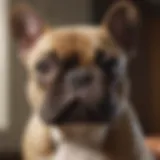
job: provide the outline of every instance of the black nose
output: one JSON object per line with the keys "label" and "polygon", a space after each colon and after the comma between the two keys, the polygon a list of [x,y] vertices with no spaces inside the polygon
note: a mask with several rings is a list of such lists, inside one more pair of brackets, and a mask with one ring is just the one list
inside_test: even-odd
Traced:
{"label": "black nose", "polygon": [[91,84],[92,80],[93,80],[93,76],[92,76],[91,72],[85,69],[78,69],[73,71],[72,71],[69,76],[69,80],[72,84],[74,88],[78,88],[85,87]]}

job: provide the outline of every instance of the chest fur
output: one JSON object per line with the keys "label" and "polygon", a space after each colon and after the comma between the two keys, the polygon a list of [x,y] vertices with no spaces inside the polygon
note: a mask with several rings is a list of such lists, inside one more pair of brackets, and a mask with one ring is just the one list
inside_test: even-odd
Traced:
{"label": "chest fur", "polygon": [[94,125],[90,126],[86,125],[77,125],[75,126],[69,126],[57,127],[59,128],[54,127],[52,130],[53,139],[56,143],[57,141],[57,151],[55,156],[55,160],[67,160],[65,159],[74,160],[98,160],[96,159],[102,160],[106,160],[106,158],[101,151],[101,150],[104,140],[106,137],[108,127],[105,125]]}

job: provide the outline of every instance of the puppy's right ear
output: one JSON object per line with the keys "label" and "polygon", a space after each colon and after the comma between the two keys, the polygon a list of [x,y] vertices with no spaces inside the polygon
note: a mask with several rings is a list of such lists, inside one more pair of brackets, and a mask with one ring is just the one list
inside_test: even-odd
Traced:
{"label": "puppy's right ear", "polygon": [[32,47],[39,37],[44,31],[45,29],[45,25],[43,21],[31,8],[26,5],[19,5],[14,8],[13,9],[11,13],[11,23],[10,21],[11,27],[11,31],[13,35],[17,42],[17,47],[19,54],[20,58],[21,56],[23,57],[27,54],[28,50]]}
{"label": "puppy's right ear", "polygon": [[126,53],[127,57],[132,57],[135,51],[136,52],[137,51],[138,43],[138,38],[140,26],[140,19],[139,12],[134,4],[128,0],[129,1],[123,0],[119,0],[119,1],[112,5],[108,12],[107,13],[104,17],[102,24],[104,28],[108,30],[112,38],[125,53]]}

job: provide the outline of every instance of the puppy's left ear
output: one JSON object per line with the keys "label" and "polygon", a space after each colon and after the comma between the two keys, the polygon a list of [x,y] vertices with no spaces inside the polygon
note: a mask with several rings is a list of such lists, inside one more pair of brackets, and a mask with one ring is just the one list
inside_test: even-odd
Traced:
{"label": "puppy's left ear", "polygon": [[109,10],[105,16],[103,20],[103,27],[108,30],[111,37],[115,43],[119,45],[120,48],[128,54],[132,53],[136,51],[138,45],[137,43],[139,28],[140,26],[139,15],[136,7],[130,2],[122,0],[113,5]]}
{"label": "puppy's left ear", "polygon": [[[43,33],[46,28],[46,25],[40,16],[31,8],[28,5],[24,4],[20,4],[15,7],[12,9],[10,19],[11,31],[16,41],[18,46],[17,45],[18,52],[18,56],[23,57],[26,57],[30,48],[33,46],[38,39]],[[23,58],[25,59],[27,58]]]}

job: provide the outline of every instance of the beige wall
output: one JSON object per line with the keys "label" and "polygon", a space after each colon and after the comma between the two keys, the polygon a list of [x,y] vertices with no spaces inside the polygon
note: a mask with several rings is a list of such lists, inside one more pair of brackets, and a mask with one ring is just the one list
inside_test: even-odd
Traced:
{"label": "beige wall", "polygon": [[[7,131],[8,132],[0,133],[0,150],[2,150],[6,148],[14,150],[19,146],[19,142],[20,136],[22,132],[26,121],[29,114],[29,108],[25,100],[24,95],[24,90],[23,92],[25,81],[25,73],[22,67],[19,63],[17,59],[14,51],[15,51],[14,45],[11,45],[10,58],[8,61],[10,64],[10,87],[9,94],[10,92],[9,105],[9,113],[11,121],[11,124]],[[85,23],[90,21],[91,19],[91,0],[37,0],[12,0],[12,6],[16,4],[21,2],[25,2],[29,3],[40,12],[41,15],[51,24],[57,25],[62,24],[68,24]]]}

